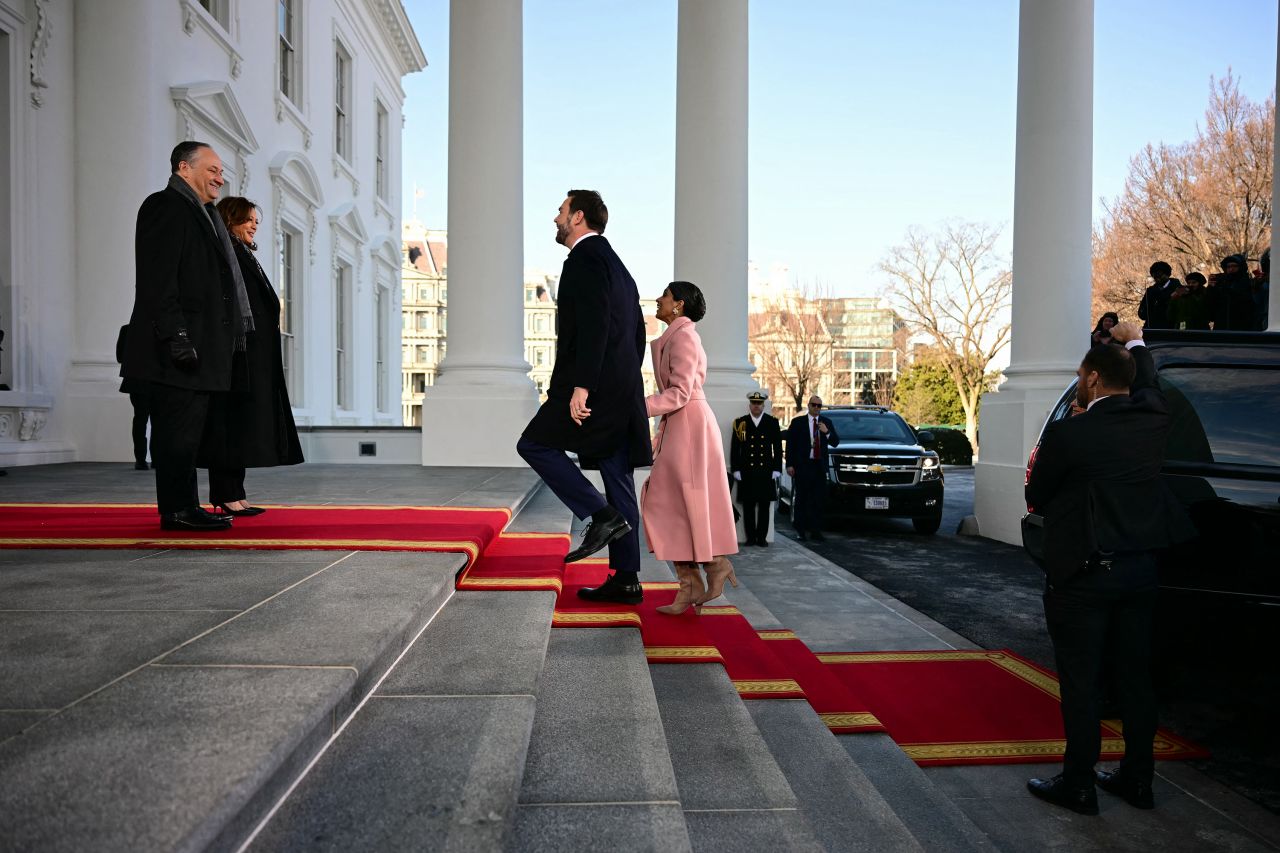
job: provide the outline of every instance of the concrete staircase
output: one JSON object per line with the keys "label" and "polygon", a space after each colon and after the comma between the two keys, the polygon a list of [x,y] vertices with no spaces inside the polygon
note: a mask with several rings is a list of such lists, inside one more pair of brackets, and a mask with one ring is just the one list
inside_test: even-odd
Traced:
{"label": "concrete staircase", "polygon": [[[742,701],[719,665],[649,665],[634,628],[550,629],[554,597],[550,592],[454,592],[452,582],[460,556],[357,552],[316,570],[303,565],[290,585],[230,618],[214,616],[198,635],[148,659],[23,734],[0,741],[0,850],[501,851],[805,851],[1107,849],[1105,837],[1070,815],[1053,814],[1016,789],[997,811],[972,793],[972,777],[921,770],[884,735],[832,736],[805,701]],[[549,493],[525,482],[500,494],[517,513],[509,530],[567,530],[569,515]],[[1179,845],[1176,828],[1126,824],[1125,839],[1161,838],[1161,849],[1272,849],[1264,839],[1246,834],[1188,835],[1191,846]],[[760,628],[780,626],[746,583],[731,599]],[[1012,780],[1038,768],[1000,768]],[[644,577],[660,577],[661,565],[649,560]],[[215,551],[211,563],[235,559]]]}
{"label": "concrete staircase", "polygon": [[[870,777],[804,701],[743,701],[719,665],[649,665],[634,628],[549,629],[554,598],[550,593],[460,592],[455,594],[246,846],[252,851],[363,850],[670,851],[983,849],[987,839],[889,740],[873,735],[867,749],[892,783]],[[513,530],[568,530],[568,514],[544,491],[513,522]],[[650,562],[644,573],[653,578],[658,564]]]}

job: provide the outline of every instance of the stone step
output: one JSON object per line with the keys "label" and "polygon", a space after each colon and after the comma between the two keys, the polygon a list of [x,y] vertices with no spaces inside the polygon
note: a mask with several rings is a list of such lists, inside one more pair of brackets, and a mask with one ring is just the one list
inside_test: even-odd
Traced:
{"label": "stone step", "polygon": [[19,736],[0,744],[0,837],[15,841],[17,849],[124,851],[144,849],[215,850],[234,848],[317,752],[397,653],[452,593],[454,576],[465,557],[458,554],[356,552],[288,587],[87,696]]}
{"label": "stone step", "polygon": [[862,769],[853,760],[807,702],[782,700],[754,700],[743,703],[799,801],[801,814],[807,819],[816,838],[828,853],[844,853],[848,851],[919,851],[923,849]]}
{"label": "stone step", "polygon": [[888,735],[875,733],[838,736],[837,740],[918,842],[928,851],[966,851],[995,849],[990,839],[949,796],[937,787],[929,777],[929,771],[920,767],[906,755]]}
{"label": "stone step", "polygon": [[508,851],[548,850],[564,851],[631,850],[687,851],[691,849],[665,733],[639,632],[630,628],[560,629],[551,633],[524,772],[514,830]]}
{"label": "stone step", "polygon": [[392,670],[255,839],[251,849],[276,851],[495,850],[503,848],[512,826],[535,710],[535,696],[547,647],[554,596],[551,592],[463,592],[458,592]]}
{"label": "stone step", "polygon": [[[345,720],[450,597],[465,555],[453,553],[348,552],[215,552],[160,552],[107,569],[75,553],[51,586],[43,568],[57,552],[42,553],[33,566],[49,589],[27,606],[66,608],[66,614],[32,609],[0,624],[0,646],[24,656],[24,688],[5,701],[47,710],[0,745],[0,848],[104,851],[237,849],[334,736]],[[479,778],[507,772],[512,793],[521,777],[510,756],[522,756],[532,716],[532,697],[549,621],[551,596],[545,592],[536,603],[539,639],[521,638],[534,673],[515,694],[467,702],[378,697],[366,717],[367,742],[348,737],[343,747],[365,760],[393,764],[386,744],[402,744],[397,757],[409,759],[423,734],[461,732],[440,740],[472,750],[466,757],[432,751],[437,765],[466,764]],[[332,500],[360,500],[360,489],[397,502],[504,506],[518,513],[540,486],[528,472],[468,472],[427,480],[421,471],[376,472],[347,491],[318,490]],[[60,658],[42,647],[56,616],[69,624],[77,653]],[[6,577],[22,588],[25,566],[5,564]],[[427,680],[434,671],[426,665],[401,671]],[[503,637],[516,640],[506,617]],[[136,640],[121,632],[136,624]],[[455,658],[453,671],[469,671]]]}
{"label": "stone step", "polygon": [[[555,596],[549,592],[489,592],[457,591],[383,679],[367,703],[351,716],[343,731],[254,836],[251,850],[501,850],[510,834],[534,716],[535,699],[546,653]],[[546,490],[534,486],[513,509],[514,516],[507,529],[516,532],[568,530],[569,514]]]}
{"label": "stone step", "polygon": [[793,791],[723,667],[718,664],[668,664],[651,666],[651,675],[679,789],[679,795],[694,852],[782,849],[790,851],[821,851]]}

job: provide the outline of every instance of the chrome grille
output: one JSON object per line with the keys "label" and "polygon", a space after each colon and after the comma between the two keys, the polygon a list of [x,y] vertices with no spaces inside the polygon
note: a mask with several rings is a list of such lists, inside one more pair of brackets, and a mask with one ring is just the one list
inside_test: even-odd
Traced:
{"label": "chrome grille", "polygon": [[836,454],[834,458],[837,482],[842,484],[872,487],[913,486],[918,481],[919,467],[919,459],[915,457],[869,455],[842,455]]}

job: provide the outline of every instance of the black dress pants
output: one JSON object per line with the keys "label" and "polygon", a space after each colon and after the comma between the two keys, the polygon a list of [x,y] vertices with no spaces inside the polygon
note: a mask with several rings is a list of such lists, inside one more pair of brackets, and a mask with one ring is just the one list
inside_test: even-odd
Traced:
{"label": "black dress pants", "polygon": [[156,474],[158,510],[162,516],[199,506],[195,462],[202,438],[211,392],[185,389],[153,382],[150,387],[149,400],[152,429],[151,446],[152,463]]}
{"label": "black dress pants", "polygon": [[245,500],[246,496],[244,484],[247,469],[242,468],[209,468],[209,499],[211,504],[215,505]]}
{"label": "black dress pants", "polygon": [[1125,753],[1120,770],[1133,778],[1150,783],[1153,776],[1153,744],[1157,726],[1157,706],[1150,671],[1153,614],[1157,584],[1156,562],[1151,554],[1144,552],[1119,553],[1110,569],[1099,569],[1076,575],[1059,584],[1049,584],[1044,595],[1045,612],[1058,669],[1066,744],[1063,774],[1071,786],[1091,786],[1101,747],[1099,678],[1105,657],[1113,672],[1124,732]]}
{"label": "black dress pants", "polygon": [[148,395],[140,393],[130,393],[129,398],[133,409],[132,426],[132,437],[135,462],[140,464],[146,462],[148,449],[147,440],[147,424],[150,416]]}
{"label": "black dress pants", "polygon": [[769,530],[771,501],[745,501],[741,502],[743,517],[744,529],[748,543],[756,543],[765,541]]}
{"label": "black dress pants", "polygon": [[795,475],[793,479],[793,525],[798,532],[812,533],[821,532],[823,526],[827,493],[827,460],[803,459],[795,465]]}

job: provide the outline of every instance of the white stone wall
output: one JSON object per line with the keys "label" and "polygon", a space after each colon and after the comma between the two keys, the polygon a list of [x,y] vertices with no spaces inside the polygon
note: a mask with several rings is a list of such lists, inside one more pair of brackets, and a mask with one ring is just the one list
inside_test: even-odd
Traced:
{"label": "white stone wall", "polygon": [[[217,149],[227,167],[224,194],[244,194],[261,205],[258,258],[277,287],[282,236],[288,228],[297,240],[295,415],[301,425],[399,425],[400,232],[401,78],[426,62],[398,0],[298,0],[299,91],[296,105],[278,94],[277,2],[262,0],[222,0],[213,4],[220,21],[191,0],[0,0],[0,123],[11,154],[0,161],[0,323],[5,332],[0,378],[14,390],[0,392],[0,421],[30,425],[27,436],[0,434],[0,465],[69,460],[128,460],[130,456],[128,400],[119,393],[114,348],[118,328],[128,320],[133,301],[135,217],[142,199],[166,184],[170,148],[184,137],[207,141]],[[334,268],[349,268],[349,404],[337,406]],[[350,57],[350,158],[335,154],[334,62],[338,43]],[[386,109],[386,198],[375,194],[377,103]]]}

